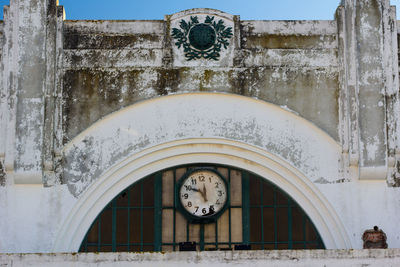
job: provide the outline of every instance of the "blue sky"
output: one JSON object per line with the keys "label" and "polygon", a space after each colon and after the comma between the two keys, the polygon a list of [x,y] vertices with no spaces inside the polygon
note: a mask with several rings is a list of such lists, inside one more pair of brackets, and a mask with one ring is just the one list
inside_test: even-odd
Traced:
{"label": "blue sky", "polygon": [[[236,15],[240,15],[243,20],[251,19],[282,20],[299,20],[303,19],[314,20],[329,20],[333,18],[336,8],[339,4],[341,0],[59,0],[60,4],[64,6],[66,10],[67,19],[163,19],[164,14],[171,14],[186,9],[198,7],[205,7],[218,9]],[[391,0],[391,5],[397,5],[400,10],[400,0]],[[10,0],[0,0],[0,6],[8,5]],[[0,18],[2,19],[3,15],[3,11],[1,7]]]}
{"label": "blue sky", "polygon": [[111,0],[107,1],[103,0],[60,0],[60,4],[64,5],[66,10],[67,18],[74,19],[86,17],[88,19],[94,19],[98,18],[111,19],[115,18],[122,19],[163,19],[165,14],[172,14],[182,10],[199,7],[215,8],[235,15],[240,15],[242,19],[313,19],[332,19],[336,8],[340,0],[171,0],[160,0],[156,1],[146,0]]}

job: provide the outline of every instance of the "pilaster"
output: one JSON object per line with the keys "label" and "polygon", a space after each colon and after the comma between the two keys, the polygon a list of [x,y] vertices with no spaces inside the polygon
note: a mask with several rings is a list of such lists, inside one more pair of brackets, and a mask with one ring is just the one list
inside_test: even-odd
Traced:
{"label": "pilaster", "polygon": [[4,149],[5,172],[7,176],[7,183],[27,184],[43,184],[43,174],[52,160],[52,138],[48,137],[53,134],[53,128],[54,104],[53,97],[55,86],[55,61],[56,16],[57,0],[11,0],[10,5],[6,10],[4,18],[4,32],[6,40],[4,46],[5,64],[8,68],[3,70],[3,82],[7,96],[6,112],[4,140]]}
{"label": "pilaster", "polygon": [[342,64],[340,99],[340,112],[341,116],[340,127],[341,139],[344,157],[347,161],[347,166],[351,177],[356,177],[360,179],[390,179],[393,173],[398,146],[397,142],[398,130],[398,82],[397,59],[391,55],[397,55],[397,33],[394,8],[390,7],[389,0],[344,0],[337,12],[339,51],[339,59]]}

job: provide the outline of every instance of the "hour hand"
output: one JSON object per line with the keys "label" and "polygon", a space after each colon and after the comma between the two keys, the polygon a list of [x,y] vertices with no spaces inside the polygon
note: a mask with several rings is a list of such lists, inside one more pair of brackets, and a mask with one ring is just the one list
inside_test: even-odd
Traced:
{"label": "hour hand", "polygon": [[192,191],[199,192],[205,201],[207,201],[207,199],[205,195],[204,191],[201,190],[196,188],[191,188]]}

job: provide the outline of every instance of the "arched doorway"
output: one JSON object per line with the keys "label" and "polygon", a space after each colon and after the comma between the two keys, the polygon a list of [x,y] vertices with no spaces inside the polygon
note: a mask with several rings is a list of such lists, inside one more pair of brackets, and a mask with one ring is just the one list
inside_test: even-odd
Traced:
{"label": "arched doorway", "polygon": [[[199,164],[190,164],[166,169],[150,175],[138,181],[121,192],[111,201],[107,205],[95,219],[82,242],[79,252],[161,251],[179,251],[184,242],[195,242],[194,250],[230,250],[236,248],[257,249],[321,249],[325,247],[318,232],[310,219],[299,205],[289,196],[278,187],[269,182],[264,178],[244,170],[221,165]],[[179,201],[177,184],[187,171],[212,169],[217,171],[226,180],[229,187],[228,197],[229,201],[227,208],[217,220],[205,223],[191,223],[178,208]],[[210,182],[204,179],[198,181],[198,186]]]}

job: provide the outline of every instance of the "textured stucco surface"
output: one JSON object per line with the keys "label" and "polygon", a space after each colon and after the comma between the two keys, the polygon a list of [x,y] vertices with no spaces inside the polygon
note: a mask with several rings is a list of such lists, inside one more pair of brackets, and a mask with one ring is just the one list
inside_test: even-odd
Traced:
{"label": "textured stucco surface", "polygon": [[[169,33],[163,30],[164,21],[87,21],[66,21],[64,29],[64,67],[63,92],[65,117],[65,141],[70,140],[94,122],[106,115],[142,100],[165,95],[189,92],[227,92],[256,98],[292,109],[324,130],[338,141],[338,93],[337,46],[334,23],[327,21],[306,22],[286,21],[259,22],[255,21],[242,21],[239,26],[241,38],[237,49],[241,55],[243,63],[239,66],[216,66],[193,62],[185,62],[180,59],[172,59],[172,66],[165,66],[163,62],[166,46],[164,40]],[[315,105],[308,105],[311,98],[315,99]]]}
{"label": "textured stucco surface", "polygon": [[[120,163],[155,148],[184,140],[201,139],[223,140],[253,147],[276,158],[281,166],[288,166],[299,178],[298,184],[309,184],[335,215],[349,241],[343,247],[361,248],[361,236],[363,231],[377,225],[387,233],[389,247],[400,247],[400,237],[396,222],[400,221],[400,118],[398,52],[399,24],[389,0],[343,0],[332,21],[242,21],[239,16],[208,9],[192,9],[165,16],[165,20],[149,21],[65,21],[64,9],[53,0],[19,0],[4,8],[4,20],[0,24],[0,252],[51,252],[62,228],[83,195],[102,181],[107,194],[107,173]],[[182,49],[175,47],[170,29],[178,26],[181,20],[197,14],[202,21],[207,14],[222,20],[234,33],[229,46],[221,52],[221,61],[185,61]],[[384,254],[390,264],[398,255]],[[185,157],[186,151],[181,151],[173,157]],[[229,102],[235,98],[242,98],[243,102]],[[82,213],[88,214],[91,207],[86,207]],[[173,161],[162,168],[175,166]],[[307,202],[305,210],[315,204]],[[251,169],[249,161],[243,168]],[[172,99],[190,99],[182,102]],[[207,266],[209,261],[199,263]]]}
{"label": "textured stucco surface", "polygon": [[176,95],[145,101],[115,113],[89,128],[66,146],[64,150],[64,172],[63,176],[71,191],[75,196],[79,196],[84,190],[108,169],[119,162],[149,148],[176,140],[182,140],[190,138],[215,138],[233,140],[259,147],[282,158],[301,171],[309,180],[314,181],[322,178],[330,182],[340,179],[339,174],[341,155],[339,145],[322,131],[291,112],[267,103],[249,98],[226,94],[208,93],[197,93]]}
{"label": "textured stucco surface", "polygon": [[156,266],[230,266],[234,265],[249,266],[277,266],[287,267],[291,266],[300,267],[308,267],[321,266],[332,267],[337,266],[346,267],[381,266],[392,267],[397,266],[400,261],[400,254],[399,249],[389,249],[387,250],[353,250],[349,251],[341,250],[318,250],[310,251],[302,250],[288,251],[284,250],[280,251],[218,251],[214,252],[158,253],[106,253],[96,254],[92,253],[62,254],[0,254],[0,264],[10,267],[29,266],[66,266]]}

